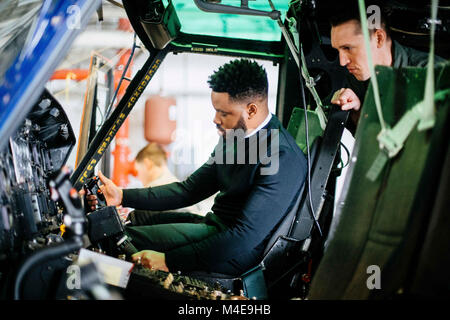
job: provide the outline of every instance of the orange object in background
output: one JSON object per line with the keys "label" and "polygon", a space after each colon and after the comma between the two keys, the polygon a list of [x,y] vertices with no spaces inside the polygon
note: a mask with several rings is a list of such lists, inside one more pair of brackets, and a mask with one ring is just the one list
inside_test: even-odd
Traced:
{"label": "orange object in background", "polygon": [[[114,158],[114,162],[112,175],[112,179],[115,184],[121,187],[126,187],[129,182],[128,175],[135,171],[133,163],[128,160],[130,154],[128,133],[129,131],[129,119],[126,119],[118,131],[115,137],[115,148],[112,154]],[[116,69],[114,73],[114,80],[115,84],[114,87],[117,88],[124,69],[131,54],[131,50],[127,50],[120,58],[116,66]],[[123,80],[117,94],[117,101],[120,101],[124,95],[128,84],[128,80]],[[132,61],[125,75],[129,79],[131,76]]]}
{"label": "orange object in background", "polygon": [[[127,118],[118,131],[115,137],[115,149],[111,152],[114,158],[112,177],[113,182],[120,187],[125,187],[129,184],[128,174],[137,175],[134,165],[134,161],[129,160],[130,151],[129,144],[129,119]],[[127,62],[131,54],[131,49],[124,51],[117,63],[115,72],[114,73],[114,86],[116,90]],[[133,32],[133,30],[128,19],[124,18],[120,18],[118,24],[118,29],[120,30]],[[123,98],[129,83],[127,80],[123,80],[119,89],[116,100],[118,102]],[[126,78],[131,78],[133,61],[132,59],[125,75]]]}
{"label": "orange object in background", "polygon": [[169,114],[171,106],[176,106],[176,99],[172,97],[164,97],[157,95],[153,95],[146,100],[145,107],[145,118],[144,129],[145,139],[150,142],[155,142],[163,145],[167,145],[173,142],[173,134],[176,128],[176,120],[171,120]]}
{"label": "orange object in background", "polygon": [[89,70],[83,69],[59,69],[54,72],[50,79],[51,80],[64,80],[68,78],[72,80],[79,81],[86,80],[89,75]]}

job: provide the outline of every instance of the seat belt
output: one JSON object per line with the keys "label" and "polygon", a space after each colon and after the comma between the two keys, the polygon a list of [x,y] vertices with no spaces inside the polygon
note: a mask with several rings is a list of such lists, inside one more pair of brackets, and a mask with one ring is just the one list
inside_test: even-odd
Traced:
{"label": "seat belt", "polygon": [[[325,129],[327,123],[327,119],[323,110],[323,105],[321,100],[315,88],[315,83],[314,78],[310,76],[307,67],[302,46],[299,39],[299,35],[297,29],[297,24],[295,18],[288,19],[289,23],[289,29],[294,38],[296,48],[300,50],[301,60],[301,64],[302,66],[301,71],[302,75],[305,80],[306,86],[309,90],[313,97],[316,103],[316,107],[315,112],[319,120],[322,130],[326,130]],[[298,66],[300,62],[296,61]],[[296,56],[298,57],[298,53]]]}
{"label": "seat belt", "polygon": [[383,169],[389,158],[395,157],[403,147],[406,140],[418,122],[418,130],[421,131],[429,129],[433,127],[435,122],[435,99],[437,98],[434,93],[434,41],[435,27],[437,14],[438,0],[432,0],[432,8],[431,29],[429,57],[427,68],[427,76],[425,86],[424,99],[419,102],[412,108],[406,112],[392,129],[384,122],[379,95],[378,85],[372,58],[369,41],[369,34],[364,0],[359,0],[359,9],[362,28],[371,76],[371,80],[376,107],[381,126],[381,130],[377,137],[379,143],[380,151],[366,175],[370,181],[375,181]]}
{"label": "seat belt", "polygon": [[[292,41],[285,27],[280,18],[278,18],[277,22],[281,30],[283,36],[287,44],[292,56],[297,64],[298,68],[301,68],[301,72],[302,76],[305,80],[306,85],[308,89],[312,95],[316,103],[316,108],[314,111],[318,118],[322,131],[326,129],[327,119],[323,110],[324,107],[320,98],[315,88],[315,83],[314,78],[310,77],[309,73],[307,69],[303,51],[300,41],[296,26],[296,22],[295,18],[288,19],[289,23],[289,29],[294,39],[295,45]],[[269,0],[269,3],[272,9],[272,10],[276,10],[271,0]],[[301,65],[300,67],[299,55],[299,51],[301,56]]]}

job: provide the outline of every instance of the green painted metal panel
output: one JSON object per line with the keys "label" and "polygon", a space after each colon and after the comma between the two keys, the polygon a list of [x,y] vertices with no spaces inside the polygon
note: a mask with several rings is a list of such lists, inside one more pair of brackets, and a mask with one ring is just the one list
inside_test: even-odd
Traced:
{"label": "green painted metal panel", "polygon": [[[442,164],[436,156],[436,149],[448,147],[449,113],[450,98],[448,97],[436,102],[437,111],[436,124],[433,129],[419,132],[416,127],[407,139],[403,149],[397,156],[389,160],[377,180],[372,182],[366,178],[366,174],[379,152],[377,136],[381,129],[370,84],[367,92],[358,127],[355,135],[356,139],[351,161],[336,215],[339,219],[335,230],[313,280],[310,293],[310,299],[366,299],[375,293],[367,288],[368,273],[367,268],[372,265],[380,267],[384,281],[382,288],[376,292],[377,297],[387,297],[402,285],[409,267],[407,263],[400,264],[400,261],[409,261],[413,253],[412,246],[416,244],[420,226],[419,221],[425,221],[429,212],[421,201],[432,207],[433,196],[429,191],[431,184],[437,185]],[[426,75],[426,68],[406,68],[395,70],[389,67],[376,67],[384,119],[389,126],[394,126],[403,114],[423,98]],[[450,88],[450,63],[443,67],[437,68],[435,73],[436,83],[436,92]]]}
{"label": "green painted metal panel", "polygon": [[[298,108],[294,108],[288,125],[287,130],[294,138],[297,144],[306,155],[306,143],[305,122],[305,118],[304,109]],[[323,131],[320,125],[319,119],[315,111],[307,110],[308,125],[308,129],[309,145],[311,147],[316,138],[322,135]]]}

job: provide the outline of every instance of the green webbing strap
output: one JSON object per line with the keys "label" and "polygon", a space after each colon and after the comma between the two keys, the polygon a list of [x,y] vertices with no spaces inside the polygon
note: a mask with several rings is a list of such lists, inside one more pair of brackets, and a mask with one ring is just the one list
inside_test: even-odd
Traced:
{"label": "green webbing strap", "polygon": [[[290,31],[293,36],[295,42],[295,46],[292,42],[287,32],[285,27],[280,18],[278,18],[277,22],[281,30],[282,34],[295,61],[298,67],[300,68],[300,62],[298,56],[300,51],[301,55],[302,63],[301,73],[306,83],[307,87],[313,96],[316,103],[316,107],[315,112],[318,117],[321,128],[325,130],[326,125],[327,121],[325,114],[323,110],[323,105],[320,98],[315,89],[315,82],[313,78],[309,76],[305,61],[304,56],[296,26],[296,20],[293,18],[288,19]],[[272,10],[276,10],[271,0],[268,0]],[[295,1],[295,0],[290,3],[291,6]]]}
{"label": "green webbing strap", "polygon": [[450,96],[450,89],[443,89],[445,90],[441,90],[435,93],[434,100],[437,101],[444,101],[444,100],[449,98]]}
{"label": "green webbing strap", "polygon": [[323,106],[320,98],[315,88],[315,83],[314,78],[310,76],[306,66],[306,63],[302,46],[300,48],[302,64],[302,73],[303,77],[305,80],[306,85],[310,91],[313,96],[316,103],[316,107],[315,111],[319,119],[322,130],[323,129],[324,131],[327,123],[327,119],[323,110]]}
{"label": "green webbing strap", "polygon": [[432,0],[431,17],[430,44],[429,55],[427,69],[427,74],[424,97],[423,103],[417,106],[418,109],[421,116],[419,119],[418,130],[420,131],[429,129],[433,127],[435,123],[434,87],[434,48],[435,28],[437,16],[438,0]]}
{"label": "green webbing strap", "polygon": [[[368,28],[365,3],[364,0],[359,0],[359,6],[361,26],[363,33],[369,68],[371,77],[370,78],[372,86],[376,108],[382,131],[381,129],[380,135],[386,134],[387,129],[382,112],[377,79],[376,78],[370,46],[370,40]],[[383,147],[380,141],[380,152],[366,175],[369,180],[374,181],[382,170],[388,159],[388,155],[393,153],[389,151],[395,149],[395,143],[392,143],[392,139],[385,139]]]}
{"label": "green webbing strap", "polygon": [[322,108],[323,106],[322,102],[315,89],[315,83],[314,78],[310,77],[306,64],[306,61],[304,55],[303,49],[299,38],[299,34],[297,30],[297,24],[294,18],[288,19],[289,25],[289,31],[293,36],[295,44],[297,51],[297,57],[299,48],[300,52],[301,59],[302,69],[301,68],[303,78],[305,79],[306,85],[310,91],[313,96],[317,106]]}
{"label": "green webbing strap", "polygon": [[[404,114],[398,123],[392,129],[386,126],[382,117],[381,108],[379,102],[378,87],[375,89],[374,82],[377,86],[377,81],[372,81],[377,109],[379,116],[382,129],[377,138],[381,150],[368,172],[366,176],[370,181],[375,181],[381,172],[388,159],[396,156],[403,147],[406,140],[418,121],[419,122],[418,129],[419,131],[428,129],[434,126],[435,121],[434,100],[438,98],[434,93],[434,35],[437,12],[438,0],[432,0],[432,24],[430,42],[429,60],[427,67],[427,75],[425,87],[424,99],[416,104],[414,107]],[[368,42],[368,33],[367,22],[364,9],[364,0],[359,0],[360,11],[363,31],[366,42],[366,49],[368,52],[369,65],[371,72],[371,80],[375,77],[373,64],[372,64],[370,48]]]}
{"label": "green webbing strap", "polygon": [[297,33],[296,20],[293,18],[288,19],[289,23],[289,29],[294,39],[295,45],[297,52],[290,47],[292,55],[296,57],[295,61],[300,68],[300,64],[298,60],[298,51],[300,48],[301,62],[302,67],[301,72],[304,79],[307,87],[311,93],[316,103],[316,107],[315,111],[319,119],[320,124],[322,129],[325,130],[326,125],[327,121],[325,114],[323,110],[323,105],[321,100],[315,88],[315,83],[314,79],[310,76],[307,68],[303,50],[300,41],[298,31]]}
{"label": "green webbing strap", "polygon": [[382,112],[380,99],[379,94],[378,83],[377,83],[375,71],[373,63],[372,54],[370,47],[370,38],[368,28],[366,12],[365,1],[363,0],[359,0],[359,6],[361,25],[363,33],[365,44],[366,53],[367,55],[369,68],[371,77],[370,78],[372,85],[374,96],[375,103],[382,131],[386,130],[386,125],[383,116]]}

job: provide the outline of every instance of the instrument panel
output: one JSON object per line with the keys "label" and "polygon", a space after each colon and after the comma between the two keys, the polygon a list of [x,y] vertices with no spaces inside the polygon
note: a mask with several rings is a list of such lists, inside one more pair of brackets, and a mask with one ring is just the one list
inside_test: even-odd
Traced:
{"label": "instrument panel", "polygon": [[62,211],[52,199],[48,184],[49,178],[61,169],[75,144],[75,137],[69,121],[62,107],[58,102],[49,92],[45,90],[31,111],[12,136],[8,138],[9,142],[0,153],[0,261],[22,254],[55,241],[62,221]]}

